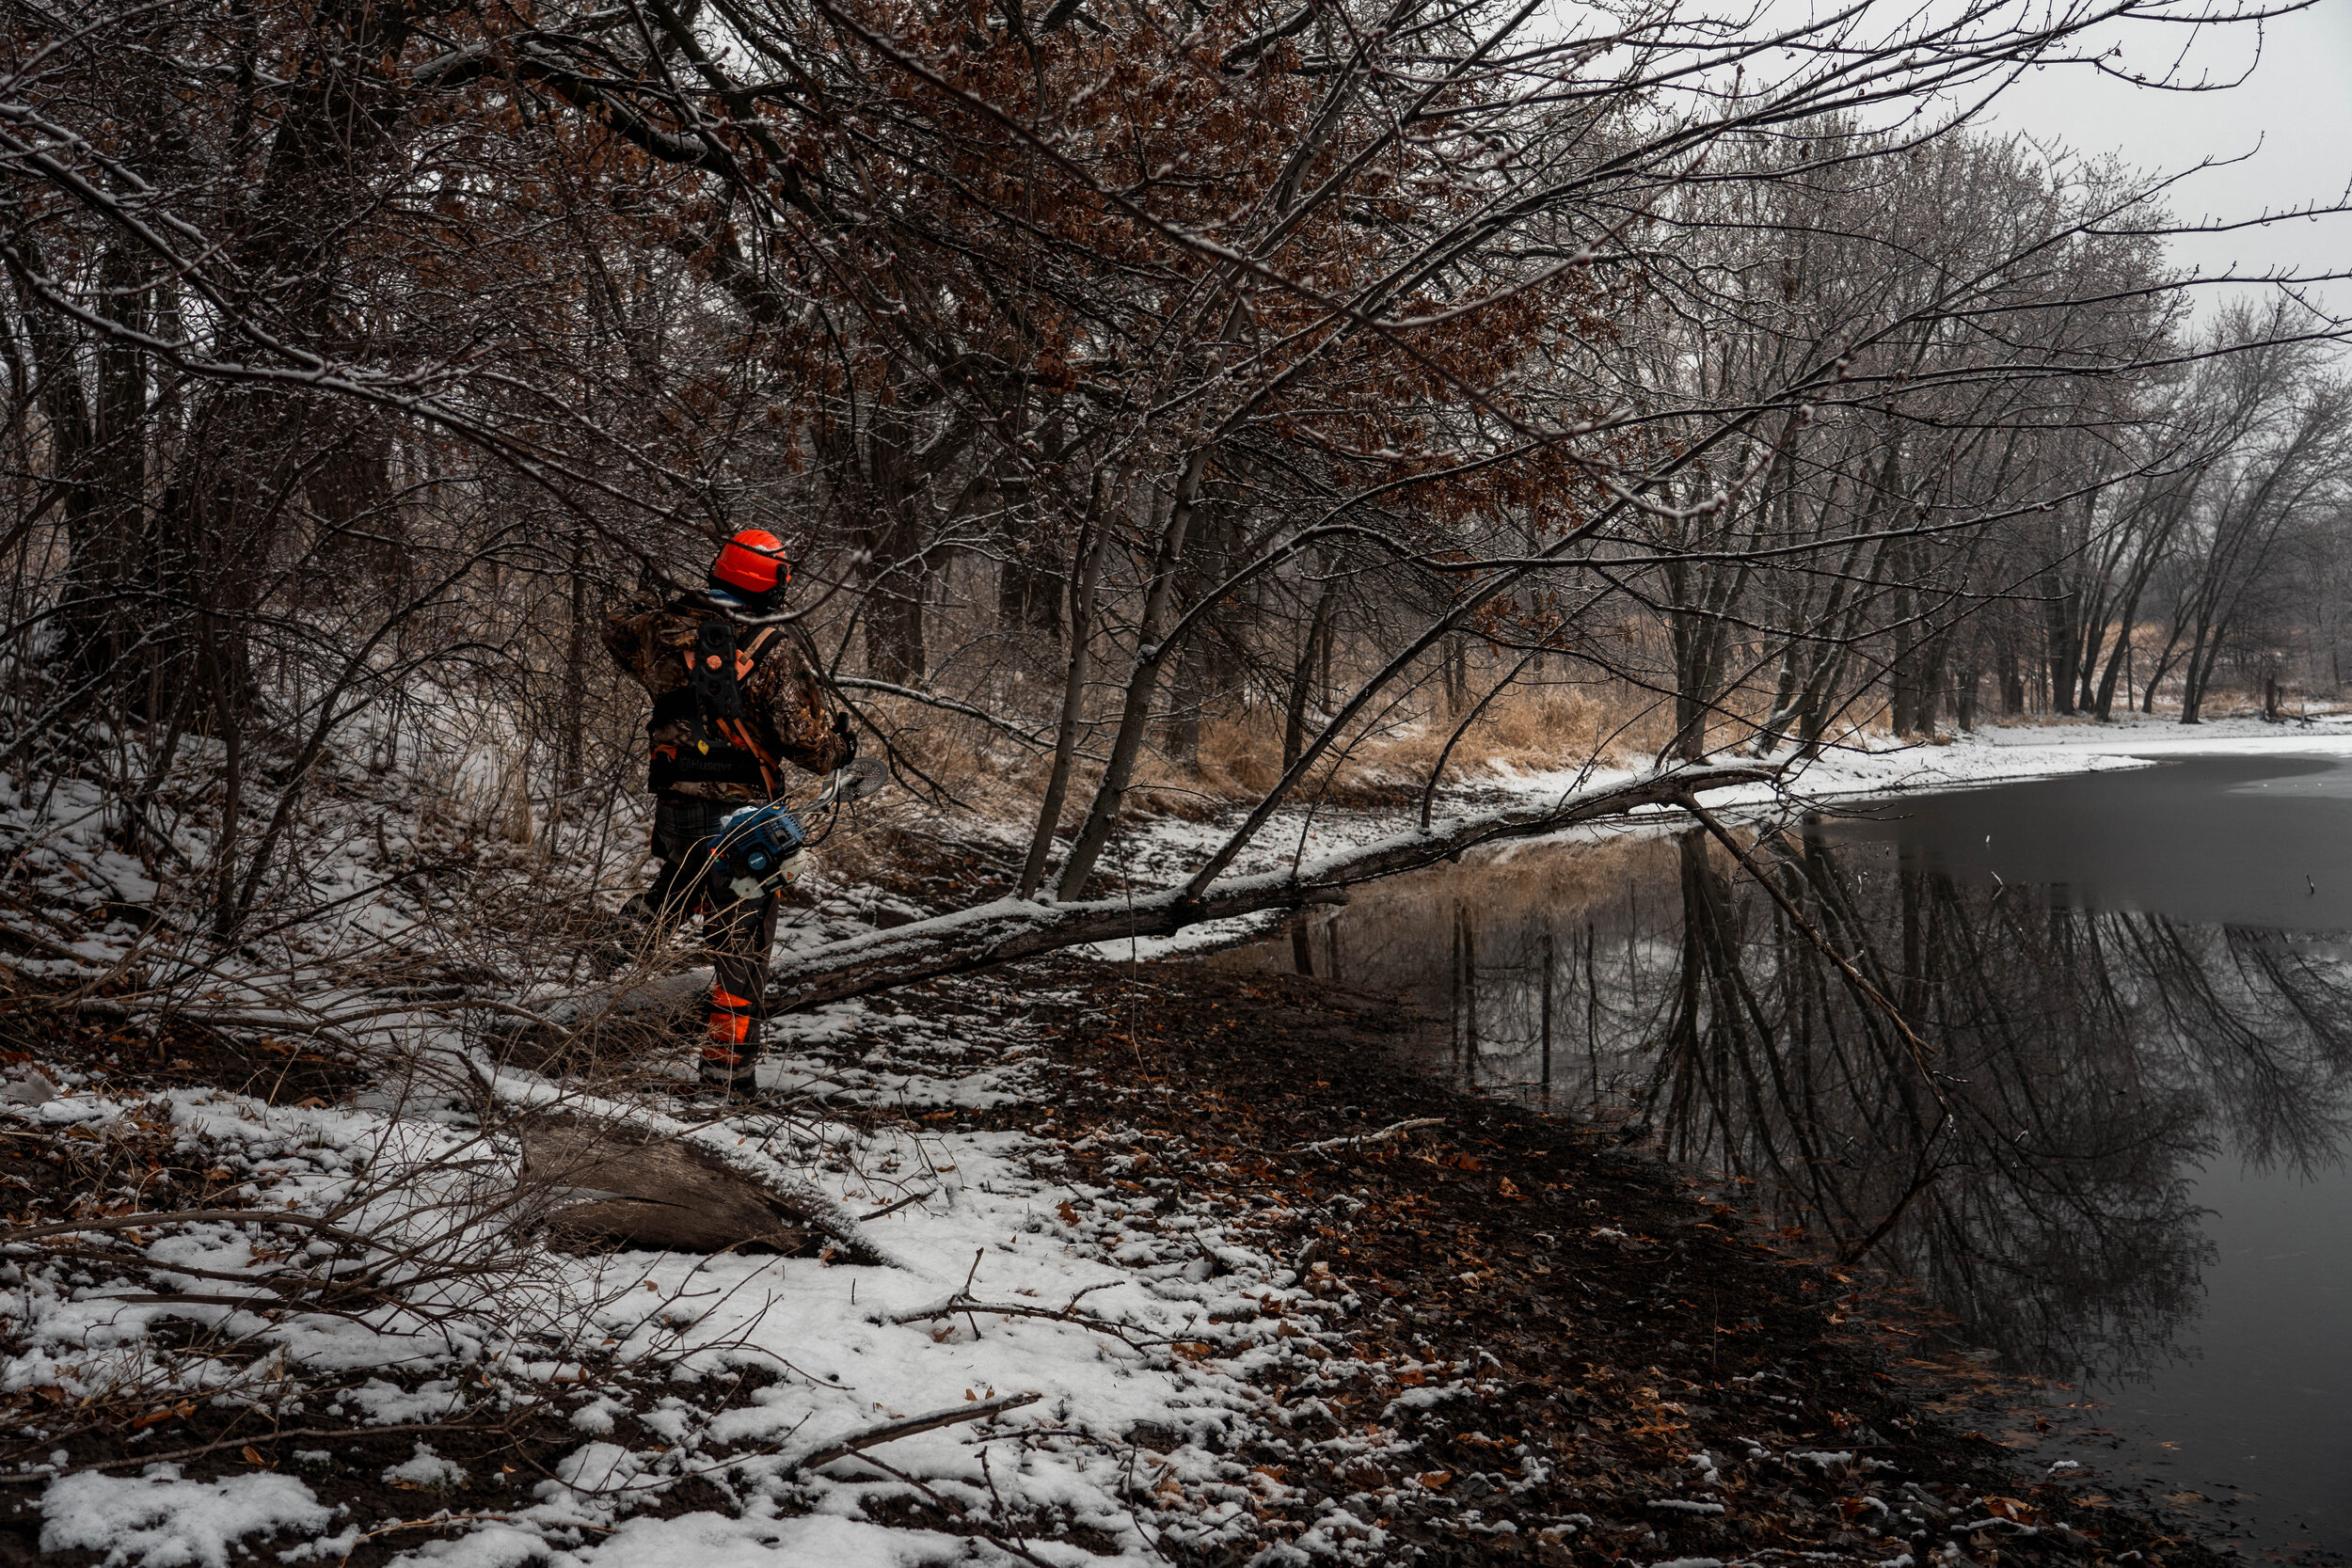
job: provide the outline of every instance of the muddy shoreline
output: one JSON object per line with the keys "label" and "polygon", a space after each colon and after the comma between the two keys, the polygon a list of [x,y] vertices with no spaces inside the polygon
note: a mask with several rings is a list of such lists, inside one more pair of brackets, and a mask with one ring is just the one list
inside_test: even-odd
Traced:
{"label": "muddy shoreline", "polygon": [[[1290,1436],[1242,1456],[1274,1482],[1253,1505],[1271,1534],[1344,1512],[1385,1537],[1397,1560],[1438,1563],[1677,1561],[2035,1560],[2190,1564],[2221,1560],[2154,1498],[2108,1494],[2082,1470],[2028,1468],[1985,1433],[2031,1417],[2021,1386],[1988,1374],[1952,1326],[1910,1310],[1889,1283],[1825,1260],[1801,1238],[1772,1230],[1613,1134],[1461,1092],[1414,1069],[1402,1052],[1424,1023],[1396,1002],[1296,977],[1237,974],[1185,960],[1134,966],[1062,960],[1041,968],[1033,1007],[1059,1080],[1047,1125],[1033,1107],[966,1116],[960,1124],[1021,1130],[1043,1141],[1045,1165],[1075,1187],[1258,1213],[1263,1235],[1334,1308],[1267,1389]],[[1424,1117],[1439,1123],[1369,1144],[1336,1143]]]}

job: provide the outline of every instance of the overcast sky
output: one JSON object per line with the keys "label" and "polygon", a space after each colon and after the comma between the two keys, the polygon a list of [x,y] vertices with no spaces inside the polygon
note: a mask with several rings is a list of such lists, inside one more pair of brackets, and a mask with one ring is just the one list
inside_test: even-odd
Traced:
{"label": "overcast sky", "polygon": [[[2175,187],[2172,203],[2177,218],[2235,221],[2315,201],[2336,203],[2352,182],[2352,0],[2322,0],[2310,9],[2260,25],[2210,29],[2188,40],[2181,29],[2137,25],[2115,35],[2129,67],[2153,72],[2169,51],[2188,45],[2183,76],[2228,80],[2252,68],[2245,84],[2216,93],[2177,93],[2133,87],[2080,67],[2051,67],[2030,73],[2000,102],[1991,125],[2056,138],[2085,153],[2115,152],[2137,167],[2186,171],[2207,157],[2245,157],[2233,166],[2204,170]],[[2173,240],[2175,262],[2211,272],[2277,269],[2352,272],[2352,216],[2336,216]],[[2352,283],[2336,283],[2323,292],[2327,306],[2338,313],[2352,312]]]}

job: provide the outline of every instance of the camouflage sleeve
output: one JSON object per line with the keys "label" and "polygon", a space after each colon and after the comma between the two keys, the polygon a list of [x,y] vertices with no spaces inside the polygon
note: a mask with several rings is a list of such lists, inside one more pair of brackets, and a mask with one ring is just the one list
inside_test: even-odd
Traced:
{"label": "camouflage sleeve", "polygon": [[601,635],[606,649],[618,666],[649,690],[653,689],[650,674],[651,630],[661,613],[660,606],[634,600],[623,603],[608,614]]}
{"label": "camouflage sleeve", "polygon": [[826,774],[845,761],[847,749],[835,730],[833,711],[820,684],[796,642],[788,642],[762,664],[758,684],[770,727],[778,741],[780,756],[813,774]]}

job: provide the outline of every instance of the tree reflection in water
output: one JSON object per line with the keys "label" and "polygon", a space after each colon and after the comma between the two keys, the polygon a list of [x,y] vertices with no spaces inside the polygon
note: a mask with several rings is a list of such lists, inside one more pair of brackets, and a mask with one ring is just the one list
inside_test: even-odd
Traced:
{"label": "tree reflection in water", "polygon": [[[1921,1280],[1931,1300],[1970,1321],[1979,1338],[2029,1369],[2126,1376],[2169,1351],[2211,1255],[2189,1188],[2199,1164],[2223,1156],[2312,1170],[2339,1159],[2352,1117],[2352,967],[2342,945],[2262,929],[2188,925],[2158,915],[2073,909],[2050,889],[1962,884],[1898,848],[1768,834],[1748,851],[1787,909],[1699,832],[1519,855],[1402,881],[1315,924],[1310,939],[1266,945],[1233,961],[1291,968],[1302,955],[1327,976],[1371,990],[1404,992],[1444,1025],[1454,1064],[1478,1085],[1530,1093],[1557,1109],[1645,1124],[1673,1158],[1748,1181],[1779,1216]],[[1919,1044],[1855,980],[1885,998]]]}

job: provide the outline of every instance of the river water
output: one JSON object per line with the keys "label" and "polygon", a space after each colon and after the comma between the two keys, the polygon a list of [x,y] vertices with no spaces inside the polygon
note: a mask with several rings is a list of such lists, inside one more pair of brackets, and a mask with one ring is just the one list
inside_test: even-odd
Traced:
{"label": "river water", "polygon": [[1433,1051],[1469,1084],[1646,1132],[1671,1156],[1721,1177],[1779,1220],[1911,1276],[2010,1371],[2047,1379],[2044,1433],[2028,1419],[1994,1434],[2040,1465],[2073,1460],[2082,1480],[2166,1499],[2247,1552],[2337,1560],[2352,1550],[2352,763],[2333,758],[2228,756],[1878,802],[1781,825],[1742,847],[1770,891],[1700,833],[1631,832],[1604,841],[1534,846],[1379,885],[1295,936],[1230,956],[1228,963],[1313,970],[1362,990],[1402,993],[1435,1021]]}

